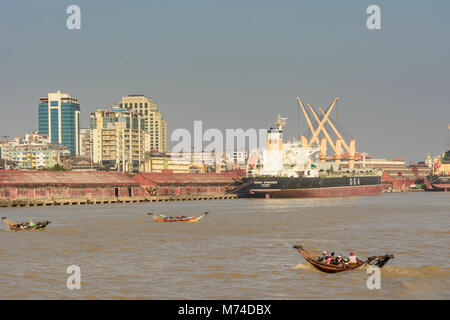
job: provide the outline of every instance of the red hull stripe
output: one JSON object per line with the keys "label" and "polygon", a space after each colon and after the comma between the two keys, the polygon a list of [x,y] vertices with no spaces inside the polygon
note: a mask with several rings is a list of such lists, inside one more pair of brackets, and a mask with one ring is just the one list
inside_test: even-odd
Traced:
{"label": "red hull stripe", "polygon": [[271,191],[272,190],[256,189],[252,190],[252,192],[259,193],[266,193],[270,194],[274,198],[291,198],[314,197],[330,197],[349,196],[364,195],[379,194],[384,186],[380,185],[354,186],[337,187],[315,188],[286,189],[282,189],[275,192]]}

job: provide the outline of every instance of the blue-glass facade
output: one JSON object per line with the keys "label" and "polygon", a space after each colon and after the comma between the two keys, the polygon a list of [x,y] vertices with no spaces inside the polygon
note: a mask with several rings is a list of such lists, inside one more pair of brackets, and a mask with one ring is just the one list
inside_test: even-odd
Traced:
{"label": "blue-glass facade", "polygon": [[39,105],[39,133],[49,135],[52,143],[58,143],[67,146],[71,154],[74,155],[79,154],[79,145],[77,141],[79,138],[79,114],[80,108],[79,104],[72,101],[64,101],[63,98],[61,102],[57,101],[50,101],[50,109],[49,106],[49,102],[45,100],[41,99],[41,103]]}
{"label": "blue-glass facade", "polygon": [[51,123],[50,121],[51,127],[51,141],[54,142],[58,142],[59,144],[59,110],[57,109],[51,109]]}
{"label": "blue-glass facade", "polygon": [[76,147],[77,131],[80,129],[75,126],[78,122],[76,118],[79,115],[74,111],[79,110],[79,106],[75,104],[71,103],[61,103],[61,125],[62,133],[61,140],[62,138],[61,144],[68,146],[69,149],[72,155],[76,153]]}
{"label": "blue-glass facade", "polygon": [[42,134],[48,135],[49,133],[49,126],[48,119],[49,121],[48,108],[48,103],[40,103],[39,106],[38,118],[39,120],[39,132]]}

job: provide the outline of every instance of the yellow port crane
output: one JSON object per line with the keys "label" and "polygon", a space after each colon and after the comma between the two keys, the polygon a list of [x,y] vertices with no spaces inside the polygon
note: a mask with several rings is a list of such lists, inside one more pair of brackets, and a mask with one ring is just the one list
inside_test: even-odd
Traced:
{"label": "yellow port crane", "polygon": [[[339,98],[337,96],[325,112],[321,106],[319,109],[323,117],[320,119],[315,109],[309,104],[307,105],[317,123],[317,127],[315,128],[301,99],[297,97],[299,103],[312,134],[310,138],[301,135],[301,141],[304,146],[310,147],[314,144],[320,149],[319,158],[321,162],[325,162],[327,158],[326,156],[327,148],[327,142],[329,143],[334,152],[334,161],[340,161],[342,154],[342,147],[343,145],[348,154],[349,162],[349,168],[352,169],[354,168],[356,148],[356,140],[352,139],[347,143],[329,117]],[[333,140],[325,127],[325,123],[329,125],[337,138],[335,142]],[[324,137],[319,140],[320,133],[323,133]]]}

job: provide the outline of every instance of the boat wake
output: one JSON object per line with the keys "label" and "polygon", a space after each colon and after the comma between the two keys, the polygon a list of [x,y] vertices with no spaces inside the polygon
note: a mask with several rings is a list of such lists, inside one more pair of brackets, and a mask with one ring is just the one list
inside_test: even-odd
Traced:
{"label": "boat wake", "polygon": [[320,272],[309,263],[307,262],[303,263],[300,263],[290,269],[294,271],[297,270],[307,270],[309,271]]}
{"label": "boat wake", "polygon": [[430,278],[449,279],[450,275],[450,268],[446,267],[441,267],[433,265],[427,265],[422,267],[416,268],[407,267],[391,266],[387,266],[383,268],[383,276],[388,277],[400,277],[421,278]]}

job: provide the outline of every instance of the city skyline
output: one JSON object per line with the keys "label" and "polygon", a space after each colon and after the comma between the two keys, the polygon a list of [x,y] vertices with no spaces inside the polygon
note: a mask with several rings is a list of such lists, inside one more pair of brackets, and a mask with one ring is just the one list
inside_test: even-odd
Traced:
{"label": "city skyline", "polygon": [[[1,300],[146,300],[144,307],[177,318],[285,318],[302,310],[305,300],[450,300],[450,270],[448,260],[450,189],[450,30],[450,0],[280,0],[21,0],[0,0],[0,184],[1,238],[4,259],[0,259]],[[345,304],[345,316],[354,311]]]}
{"label": "city skyline", "polygon": [[[248,128],[267,129],[278,112],[288,119],[286,137],[292,137],[307,130],[296,100],[297,95],[314,106],[328,106],[336,95],[340,99],[337,107],[339,125],[356,138],[356,150],[381,158],[404,158],[411,162],[423,161],[428,152],[435,157],[446,148],[448,124],[450,117],[446,88],[450,80],[448,32],[450,24],[445,15],[450,5],[440,0],[431,4],[414,1],[400,1],[394,4],[378,0],[382,14],[382,30],[367,31],[365,10],[371,1],[338,4],[330,1],[319,4],[304,4],[288,1],[277,4],[262,1],[258,2],[220,4],[201,1],[175,4],[104,1],[95,2],[77,1],[82,11],[82,30],[68,30],[65,26],[67,1],[31,3],[3,2],[0,14],[0,35],[5,46],[0,55],[4,67],[0,76],[3,116],[0,121],[0,135],[18,136],[37,128],[37,110],[35,101],[46,92],[67,92],[81,100],[81,127],[88,127],[89,113],[100,107],[111,104],[120,97],[139,93],[153,98],[161,109],[167,122],[169,149],[171,132],[178,127],[192,130],[194,120],[203,120],[206,128]],[[11,18],[19,15],[23,17],[19,22]],[[52,46],[52,39],[59,39],[57,46]],[[38,19],[44,14],[54,19]],[[36,50],[26,50],[31,44]]]}

